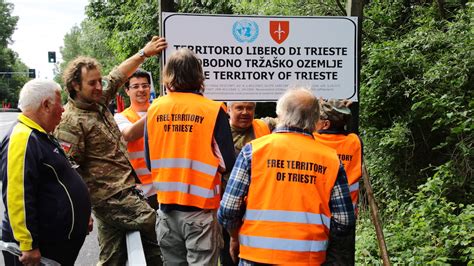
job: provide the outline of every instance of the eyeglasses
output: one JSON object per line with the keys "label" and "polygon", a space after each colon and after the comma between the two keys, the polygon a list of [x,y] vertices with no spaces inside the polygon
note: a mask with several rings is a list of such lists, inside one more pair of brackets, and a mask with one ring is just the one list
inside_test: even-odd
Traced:
{"label": "eyeglasses", "polygon": [[144,84],[135,84],[131,86],[128,87],[131,89],[136,90],[140,88],[140,87],[146,90],[146,89],[150,89],[150,85],[146,83],[142,83]]}

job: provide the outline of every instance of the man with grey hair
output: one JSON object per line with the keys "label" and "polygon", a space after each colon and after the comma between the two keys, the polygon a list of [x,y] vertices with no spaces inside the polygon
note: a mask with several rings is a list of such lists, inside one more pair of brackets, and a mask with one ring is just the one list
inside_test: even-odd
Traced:
{"label": "man with grey hair", "polygon": [[[338,252],[330,254],[328,246],[339,243],[339,236],[344,236],[354,225],[355,220],[345,171],[337,156],[336,151],[315,142],[312,135],[319,112],[318,100],[309,89],[295,88],[287,91],[277,102],[277,112],[279,123],[273,133],[250,142],[241,151],[233,169],[218,212],[219,221],[231,234],[231,255],[236,261],[238,256],[243,264],[263,263],[268,264],[282,264],[290,262],[297,264],[321,264],[327,262],[326,257],[340,256]],[[346,248],[340,244],[341,249]]]}
{"label": "man with grey hair", "polygon": [[18,244],[22,254],[19,258],[5,252],[3,254],[6,265],[39,265],[42,256],[52,259],[63,265],[73,265],[86,236],[91,229],[89,222],[91,211],[91,204],[87,187],[70,162],[56,139],[50,134],[59,123],[64,110],[61,104],[60,86],[52,81],[35,79],[26,83],[20,92],[19,101],[19,107],[22,111],[17,122],[1,142],[0,151],[0,174],[2,178],[2,192],[5,209],[2,224],[2,241],[7,242],[13,242]]}

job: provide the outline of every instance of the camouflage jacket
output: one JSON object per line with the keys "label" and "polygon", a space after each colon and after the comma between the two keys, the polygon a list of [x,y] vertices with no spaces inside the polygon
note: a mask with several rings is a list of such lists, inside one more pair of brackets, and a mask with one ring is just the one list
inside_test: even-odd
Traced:
{"label": "camouflage jacket", "polygon": [[242,129],[231,126],[231,130],[233,139],[235,155],[238,156],[238,155],[243,147],[244,146],[249,142],[255,139],[254,131],[252,126],[246,129]]}
{"label": "camouflage jacket", "polygon": [[[238,155],[244,146],[251,141],[255,139],[254,131],[252,126],[246,129],[242,129],[234,127],[231,124],[231,130],[233,139],[235,155],[238,156]],[[277,120],[276,118],[268,117],[267,117],[259,119],[262,120],[269,128],[271,133],[276,126],[277,124]]]}
{"label": "camouflage jacket", "polygon": [[103,90],[103,95],[100,103],[86,103],[74,100],[69,98],[67,103],[60,123],[56,129],[54,134],[58,139],[71,160],[75,162],[78,166],[77,170],[88,186],[93,207],[102,201],[125,189],[129,188],[135,185],[135,174],[129,161],[126,144],[118,127],[110,111],[108,110],[107,105],[115,96],[118,90],[127,79],[117,70],[113,70],[108,76],[104,78],[107,82]]}

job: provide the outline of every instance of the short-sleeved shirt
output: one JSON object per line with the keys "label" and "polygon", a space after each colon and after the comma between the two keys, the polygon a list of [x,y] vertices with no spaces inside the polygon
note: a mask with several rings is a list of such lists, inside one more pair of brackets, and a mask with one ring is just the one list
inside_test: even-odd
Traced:
{"label": "short-sleeved shirt", "polygon": [[69,98],[67,103],[60,123],[56,129],[54,134],[60,142],[63,148],[71,159],[75,161],[79,166],[77,170],[88,186],[93,206],[94,207],[102,201],[109,198],[123,190],[134,187],[136,175],[129,161],[126,144],[112,114],[108,110],[107,105],[116,94],[118,89],[123,85],[126,79],[123,74],[115,69],[108,76],[104,77],[107,83],[103,90],[103,95],[100,103],[85,103]]}
{"label": "short-sleeved shirt", "polygon": [[[133,125],[133,123],[120,113],[116,113],[114,116],[114,118],[121,132],[126,128],[132,125]],[[137,112],[137,114],[141,117],[142,117],[148,112]]]}

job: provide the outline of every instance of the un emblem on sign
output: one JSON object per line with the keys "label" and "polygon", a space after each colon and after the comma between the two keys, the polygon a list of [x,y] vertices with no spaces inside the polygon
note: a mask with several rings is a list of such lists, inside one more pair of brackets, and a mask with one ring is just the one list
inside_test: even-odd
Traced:
{"label": "un emblem on sign", "polygon": [[246,42],[250,43],[254,41],[258,36],[259,32],[259,28],[257,24],[253,21],[247,20],[241,20],[234,23],[232,31],[234,37],[237,41],[242,43]]}

